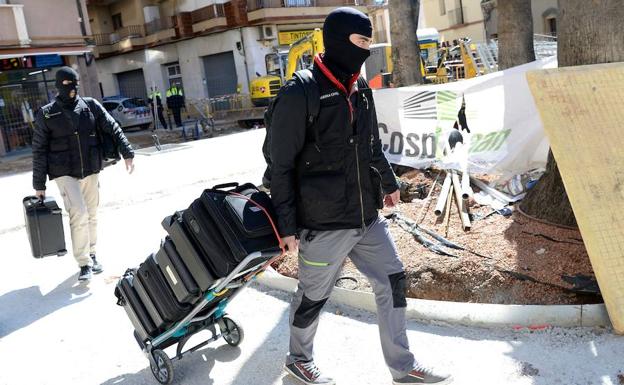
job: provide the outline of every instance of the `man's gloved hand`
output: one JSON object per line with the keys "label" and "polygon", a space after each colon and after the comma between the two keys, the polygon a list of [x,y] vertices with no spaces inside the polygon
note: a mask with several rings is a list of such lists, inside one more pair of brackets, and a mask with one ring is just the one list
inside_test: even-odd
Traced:
{"label": "man's gloved hand", "polygon": [[297,256],[299,251],[298,249],[299,245],[299,240],[294,236],[288,236],[282,238],[282,241],[286,247],[286,253],[292,255]]}

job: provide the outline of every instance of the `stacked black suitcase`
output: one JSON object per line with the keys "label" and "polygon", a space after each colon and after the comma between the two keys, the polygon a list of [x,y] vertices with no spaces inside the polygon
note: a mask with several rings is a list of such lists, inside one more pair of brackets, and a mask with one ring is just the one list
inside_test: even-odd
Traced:
{"label": "stacked black suitcase", "polygon": [[[187,315],[193,307],[218,280],[225,277],[251,252],[271,249],[278,246],[278,240],[267,216],[256,204],[264,208],[273,216],[270,198],[251,184],[226,184],[208,189],[185,210],[177,212],[162,221],[162,225],[168,234],[162,242],[159,250],[150,256],[136,269],[128,269],[117,285],[115,291],[119,306],[123,306],[135,329],[135,336],[141,347],[151,338],[158,336]],[[237,193],[249,198],[254,202],[241,198]],[[259,260],[256,265],[265,261]]]}

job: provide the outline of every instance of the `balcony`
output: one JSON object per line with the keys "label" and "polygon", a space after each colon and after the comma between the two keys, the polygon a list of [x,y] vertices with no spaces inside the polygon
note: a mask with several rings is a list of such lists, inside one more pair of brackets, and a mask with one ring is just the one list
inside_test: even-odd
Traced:
{"label": "balcony", "polygon": [[[335,7],[346,6],[364,7],[377,4],[376,0],[249,0],[247,4],[248,16],[249,23],[259,22],[269,19],[281,18],[288,19],[310,19],[322,21],[329,12]],[[363,7],[362,11],[367,11]]]}
{"label": "balcony", "polygon": [[31,42],[26,25],[23,9],[23,5],[17,4],[14,5],[0,4],[0,46],[28,46]]}
{"label": "balcony", "polygon": [[158,18],[144,24],[144,27],[146,36],[145,40],[146,44],[152,44],[160,41],[164,41],[176,38],[176,33],[174,28],[174,24],[171,18]]}
{"label": "balcony", "polygon": [[97,51],[98,55],[109,54],[116,52],[122,52],[131,50],[139,46],[145,45],[144,32],[144,26],[140,25],[133,25],[120,28],[113,33],[97,34],[93,36],[96,43]]}
{"label": "balcony", "polygon": [[193,32],[198,33],[206,31],[212,31],[216,29],[227,27],[227,21],[225,15],[224,4],[213,4],[196,10],[191,13],[191,15],[193,26]]}

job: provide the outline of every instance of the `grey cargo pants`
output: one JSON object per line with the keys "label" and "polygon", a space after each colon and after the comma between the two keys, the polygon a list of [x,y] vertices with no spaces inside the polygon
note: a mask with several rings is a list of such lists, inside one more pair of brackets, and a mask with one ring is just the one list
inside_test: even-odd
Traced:
{"label": "grey cargo pants", "polygon": [[313,343],[321,310],[331,293],[342,267],[345,258],[349,257],[355,265],[369,280],[374,291],[377,307],[378,322],[381,344],[384,358],[393,378],[401,378],[414,368],[415,362],[414,357],[409,350],[405,320],[405,274],[386,221],[383,217],[379,217],[370,225],[363,229],[354,229],[317,232],[303,229],[300,237],[299,262],[299,284],[291,305],[290,318],[290,346],[286,364],[301,361],[313,360]]}

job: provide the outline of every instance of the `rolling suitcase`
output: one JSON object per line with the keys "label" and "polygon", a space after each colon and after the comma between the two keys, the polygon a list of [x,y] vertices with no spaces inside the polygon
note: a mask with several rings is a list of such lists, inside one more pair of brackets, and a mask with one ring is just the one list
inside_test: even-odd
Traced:
{"label": "rolling suitcase", "polygon": [[144,342],[151,337],[157,335],[157,329],[135,290],[133,286],[133,282],[136,278],[136,269],[128,269],[116,285],[115,291],[115,295],[118,299],[117,304],[123,307],[135,329],[135,333],[140,342]]}
{"label": "rolling suitcase", "polygon": [[137,276],[138,280],[153,304],[164,323],[172,323],[178,321],[188,314],[192,308],[191,305],[179,303],[160,270],[152,254],[139,267],[137,271]]}
{"label": "rolling suitcase", "polygon": [[28,196],[23,199],[23,205],[26,228],[33,256],[36,258],[55,255],[61,256],[67,253],[65,242],[61,210],[55,201],[52,197],[46,197],[43,201],[34,196]]}
{"label": "rolling suitcase", "polygon": [[169,235],[177,252],[201,291],[204,292],[211,288],[215,282],[214,273],[210,270],[201,254],[182,222],[182,214],[178,212],[173,215],[167,217],[163,220],[162,225]]}
{"label": "rolling suitcase", "polygon": [[235,258],[231,251],[220,230],[219,225],[209,213],[202,197],[196,200],[182,213],[183,223],[201,251],[205,262],[216,277],[221,278],[226,276],[236,267],[240,260]]}
{"label": "rolling suitcase", "polygon": [[200,289],[188,269],[185,265],[182,258],[176,249],[173,242],[170,237],[166,237],[159,250],[155,255],[156,261],[161,271],[167,282],[172,289],[178,301],[182,303],[195,303],[198,298],[200,298],[201,293]]}
{"label": "rolling suitcase", "polygon": [[[230,193],[232,192],[246,196],[266,209],[269,214],[274,217],[271,201],[267,194],[259,191],[251,184],[238,185],[234,183],[216,186],[203,192],[201,197],[192,204],[184,213],[186,222],[191,233],[207,256],[214,272],[220,277],[227,276],[249,253],[270,249],[278,246],[278,240],[264,211],[248,200]],[[235,187],[230,192],[222,189],[228,187]],[[257,264],[264,261],[256,260],[251,263]]]}

